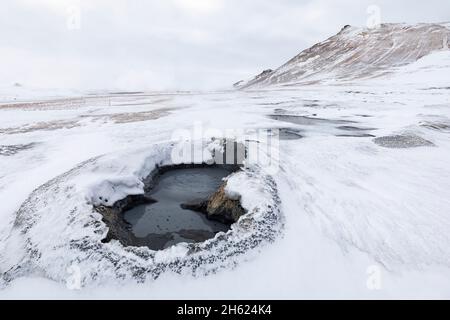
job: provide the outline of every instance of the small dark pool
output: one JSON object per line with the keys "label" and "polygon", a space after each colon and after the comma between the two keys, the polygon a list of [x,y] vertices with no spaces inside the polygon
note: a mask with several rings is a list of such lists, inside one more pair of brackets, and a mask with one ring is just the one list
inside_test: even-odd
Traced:
{"label": "small dark pool", "polygon": [[208,220],[204,214],[181,208],[181,204],[199,200],[204,200],[216,192],[223,182],[223,178],[229,175],[232,171],[219,167],[196,168],[178,169],[165,172],[158,177],[155,187],[147,194],[158,202],[151,204],[141,205],[124,212],[124,220],[130,224],[131,231],[136,238],[144,239],[151,249],[160,250],[181,242],[201,242],[214,237],[217,232],[230,230],[230,226],[219,222]]}

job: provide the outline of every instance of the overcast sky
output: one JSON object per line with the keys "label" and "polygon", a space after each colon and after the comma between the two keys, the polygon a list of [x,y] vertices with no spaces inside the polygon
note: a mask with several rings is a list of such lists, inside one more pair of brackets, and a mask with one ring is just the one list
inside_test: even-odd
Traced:
{"label": "overcast sky", "polygon": [[207,89],[226,87],[239,80],[248,78],[268,68],[275,68],[304,49],[338,32],[343,25],[365,26],[368,18],[367,7],[375,4],[381,9],[381,22],[437,22],[450,20],[450,0],[402,0],[398,1],[330,0],[118,0],[2,0],[0,6],[0,85],[10,85],[17,82],[29,87],[128,90]]}

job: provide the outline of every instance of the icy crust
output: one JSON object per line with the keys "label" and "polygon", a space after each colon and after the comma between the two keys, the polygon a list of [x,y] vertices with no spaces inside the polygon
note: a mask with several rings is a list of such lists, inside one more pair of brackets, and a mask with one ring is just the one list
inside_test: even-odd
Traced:
{"label": "icy crust", "polygon": [[[103,156],[91,159],[79,165],[63,175],[57,177],[36,189],[22,205],[18,211],[14,226],[10,234],[4,240],[5,251],[17,256],[0,257],[0,270],[3,275],[3,286],[17,277],[39,275],[64,283],[70,276],[68,268],[79,267],[83,287],[110,282],[132,281],[143,282],[156,278],[165,272],[185,273],[194,275],[207,275],[223,268],[230,268],[246,257],[250,257],[258,251],[251,250],[265,243],[273,242],[282,230],[283,224],[279,209],[279,200],[275,183],[271,177],[263,174],[256,168],[247,168],[229,178],[229,189],[241,199],[243,207],[248,211],[227,233],[220,233],[214,238],[205,242],[196,244],[186,244],[182,243],[162,251],[153,251],[145,247],[124,247],[117,241],[102,243],[108,231],[99,214],[93,208],[93,204],[111,203],[130,194],[143,193],[143,179],[151,173],[157,166],[170,165],[172,145],[155,145],[150,148],[113,156]],[[252,192],[247,191],[248,186]]]}

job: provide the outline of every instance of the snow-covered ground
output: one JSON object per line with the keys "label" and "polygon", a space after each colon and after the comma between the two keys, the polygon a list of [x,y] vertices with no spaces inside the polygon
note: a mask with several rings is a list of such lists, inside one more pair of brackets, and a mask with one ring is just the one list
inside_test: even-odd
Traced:
{"label": "snow-covered ground", "polygon": [[[352,298],[450,298],[450,84],[449,80],[450,56],[448,50],[435,53],[383,77],[357,83],[190,94],[143,93],[128,95],[118,94],[64,99],[48,103],[7,104],[0,107],[0,274],[0,298]],[[99,217],[92,214],[89,205],[101,190],[120,185],[119,192],[136,193],[143,189],[138,180],[158,161],[165,161],[174,134],[182,128],[194,133],[199,127],[233,133],[238,139],[251,130],[274,128],[288,128],[302,134],[302,139],[281,139],[279,147],[279,168],[268,173],[275,184],[279,202],[275,202],[284,226],[275,238],[229,260],[213,260],[211,272],[197,273],[165,271],[156,279],[149,277],[140,282],[128,275],[130,264],[144,265],[118,243],[100,244],[100,233],[106,229],[102,223],[90,223]],[[267,205],[271,192],[258,184],[264,180],[237,177],[230,183],[242,197],[243,204],[247,209]],[[375,137],[388,136],[414,137],[426,142],[423,146],[396,148],[376,143]],[[163,262],[184,255],[182,245],[151,258]],[[80,290],[69,290],[74,264],[78,265],[84,285]],[[68,244],[84,239],[98,247],[77,251]],[[114,271],[103,261],[106,250],[116,259]],[[217,257],[214,247],[205,257]],[[238,243],[239,233],[229,241]]]}

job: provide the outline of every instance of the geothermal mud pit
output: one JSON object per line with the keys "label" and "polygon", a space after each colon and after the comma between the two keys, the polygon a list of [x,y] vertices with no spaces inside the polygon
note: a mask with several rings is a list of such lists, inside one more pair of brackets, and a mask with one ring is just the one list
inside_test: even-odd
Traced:
{"label": "geothermal mud pit", "polygon": [[153,250],[161,250],[181,242],[192,243],[202,242],[215,237],[218,232],[225,232],[229,230],[232,223],[236,222],[241,215],[245,213],[238,200],[232,200],[227,198],[224,192],[225,178],[240,168],[236,166],[216,165],[191,165],[187,166],[172,166],[159,168],[146,179],[146,191],[145,195],[130,196],[108,207],[101,206],[96,209],[103,215],[103,220],[110,229],[105,242],[115,239],[127,246],[146,246]]}

